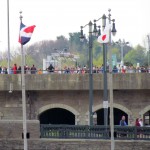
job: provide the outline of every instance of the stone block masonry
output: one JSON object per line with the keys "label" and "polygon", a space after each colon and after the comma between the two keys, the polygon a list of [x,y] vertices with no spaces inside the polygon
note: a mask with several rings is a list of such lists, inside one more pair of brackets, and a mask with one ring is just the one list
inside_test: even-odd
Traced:
{"label": "stone block masonry", "polygon": [[[22,139],[23,127],[23,125],[22,120],[1,120],[0,123],[0,139],[6,139],[4,140],[11,139]],[[31,121],[27,121],[27,131],[29,134],[29,138],[33,139],[35,138],[39,138],[40,136],[40,128],[39,121],[37,120],[29,120]]]}
{"label": "stone block masonry", "polygon": [[[85,140],[81,139],[75,140],[68,140],[44,139],[35,139],[33,140],[28,140],[28,149],[31,150],[110,150],[110,140]],[[148,141],[115,141],[115,150],[149,150],[150,148],[150,142]],[[0,150],[23,150],[23,140],[0,140]]]}

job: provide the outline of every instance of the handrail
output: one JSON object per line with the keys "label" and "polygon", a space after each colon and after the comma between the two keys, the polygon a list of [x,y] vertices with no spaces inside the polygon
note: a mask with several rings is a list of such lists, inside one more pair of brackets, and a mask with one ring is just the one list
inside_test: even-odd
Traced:
{"label": "handrail", "polygon": [[[78,139],[110,139],[110,134],[111,134],[109,125],[108,127],[107,125],[107,129],[106,131],[106,126],[98,125],[94,126],[82,125],[53,125],[41,124],[41,128],[40,126],[41,132],[41,138],[53,138]],[[115,126],[114,131],[114,139],[117,140],[150,140],[150,127],[143,127],[127,126],[123,127],[121,126]]]}
{"label": "handrail", "polygon": [[[52,71],[48,70],[37,69],[35,70],[25,70],[25,74],[47,74],[51,73],[66,74],[73,74],[80,73],[82,74],[89,73],[89,69],[60,69],[50,70]],[[126,69],[126,71],[125,72],[119,71],[114,69],[113,71],[112,69],[112,73],[114,74],[121,73],[125,74],[123,73],[150,73],[150,69],[144,69],[146,70],[140,69]],[[14,70],[16,71],[11,70],[10,73],[11,74],[21,74],[21,70]],[[93,69],[93,73],[103,73],[103,69]],[[8,74],[8,72],[6,71],[0,71],[0,74]],[[108,72],[109,72],[108,68],[107,71]]]}

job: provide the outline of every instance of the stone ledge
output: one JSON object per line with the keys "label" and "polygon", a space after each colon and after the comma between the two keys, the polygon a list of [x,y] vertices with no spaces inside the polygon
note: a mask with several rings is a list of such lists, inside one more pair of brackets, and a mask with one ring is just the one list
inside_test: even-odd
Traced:
{"label": "stone ledge", "polygon": [[[47,75],[44,74],[40,75],[25,75],[26,89],[27,90],[35,90],[39,91],[40,90],[89,90],[89,74],[83,74],[85,75],[79,74],[45,74]],[[113,89],[140,89],[150,89],[150,82],[149,77],[150,79],[150,73],[129,73],[123,74],[119,73],[117,74],[113,74]],[[9,91],[10,89],[10,84],[12,88],[11,90],[14,91],[19,91],[21,90],[21,86],[20,79],[21,75],[0,75],[0,91]],[[102,90],[103,88],[103,74],[93,74],[93,89],[96,90]],[[107,74],[108,79],[109,78],[109,74]]]}

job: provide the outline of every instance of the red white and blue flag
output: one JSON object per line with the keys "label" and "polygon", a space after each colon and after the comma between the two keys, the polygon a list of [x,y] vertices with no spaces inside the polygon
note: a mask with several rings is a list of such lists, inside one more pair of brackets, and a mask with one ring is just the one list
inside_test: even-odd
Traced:
{"label": "red white and blue flag", "polygon": [[18,41],[21,45],[25,45],[26,43],[30,41],[31,37],[35,27],[37,27],[35,25],[31,26],[25,26],[21,21],[20,27],[19,40]]}

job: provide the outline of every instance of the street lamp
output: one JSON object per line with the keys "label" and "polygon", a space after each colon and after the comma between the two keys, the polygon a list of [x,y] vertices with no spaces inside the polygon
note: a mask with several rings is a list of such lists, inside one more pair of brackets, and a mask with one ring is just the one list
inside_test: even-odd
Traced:
{"label": "street lamp", "polygon": [[[110,56],[109,61],[110,61],[109,64],[109,91],[110,107],[110,122],[111,138],[111,150],[113,150],[115,149],[114,138],[114,119],[113,102],[113,84],[112,67],[112,51],[110,46],[109,47],[109,58]],[[103,54],[104,76],[104,99],[103,103],[104,113],[104,124],[106,127],[106,134],[107,132],[107,126],[108,122],[107,124],[108,112],[108,108],[107,91],[107,69],[106,71],[107,63],[106,65],[107,61],[107,44],[103,42]],[[109,32],[109,39],[108,44],[109,42],[111,46],[111,32],[114,37],[116,33],[117,32],[115,26],[115,19],[113,19],[111,20],[111,15],[110,13],[111,9],[108,9],[109,13],[107,18],[105,14],[102,17],[102,27],[104,31],[105,27]],[[106,19],[108,19],[109,23],[109,28],[106,28]],[[112,22],[112,30],[110,26],[111,24],[111,22]],[[102,35],[101,38],[103,37]],[[104,33],[103,34],[104,36]]]}
{"label": "street lamp", "polygon": [[121,47],[121,66],[124,66],[124,53],[123,55],[124,45],[125,47],[128,43],[129,45],[129,42],[125,42],[125,40],[121,41],[121,39],[120,39],[116,42],[115,43]]}
{"label": "street lamp", "polygon": [[93,105],[93,62],[92,49],[92,45],[93,43],[92,32],[93,34],[92,29],[93,24],[90,20],[90,22],[84,26],[81,26],[81,31],[80,40],[83,41],[85,37],[83,34],[83,28],[86,28],[84,27],[89,26],[89,125],[93,125],[93,113],[92,109]]}
{"label": "street lamp", "polygon": [[[107,85],[107,43],[103,42],[103,76],[104,74],[103,79],[104,83],[103,81],[104,87],[103,100],[104,116],[104,125],[107,126],[108,124],[108,100]],[[116,31],[117,33],[115,26],[115,19],[112,19],[111,21],[111,16],[110,11],[111,11],[109,8],[108,12],[109,10],[108,18],[105,14],[100,18],[96,20],[94,20],[95,23],[101,19],[102,19],[102,30],[104,31],[107,26],[106,24],[107,22],[107,18],[109,22],[109,27],[108,25],[109,31],[109,44],[111,41],[111,32],[115,37]],[[110,70],[112,70],[111,68],[113,68],[111,66],[112,62],[111,60],[109,66],[109,71]],[[112,21],[112,27],[111,29],[110,25]],[[110,53],[110,60],[112,59],[111,56],[112,57]],[[96,29],[95,30],[96,32]]]}
{"label": "street lamp", "polygon": [[148,35],[147,34],[148,42],[148,67],[149,69],[150,61],[150,57],[149,59],[150,51],[150,36]]}
{"label": "street lamp", "polygon": [[[107,18],[105,14],[103,16],[96,20],[94,20],[94,24],[90,21],[89,23],[84,26],[81,26],[81,32],[80,37],[81,41],[83,41],[85,37],[83,33],[83,28],[86,28],[84,27],[89,26],[89,124],[92,125],[93,125],[93,114],[92,110],[93,102],[93,61],[92,50],[92,46],[93,42],[92,35],[93,33],[95,36],[99,36],[101,35],[101,31],[100,28],[101,26],[99,26],[95,25],[97,24],[95,23],[101,19],[102,19],[102,25],[102,29],[104,30],[106,26],[106,19],[110,20],[109,21],[109,25],[112,21],[113,22],[112,27],[112,29],[110,33],[112,32],[112,33],[114,36],[116,32],[115,25],[115,20],[110,18],[111,14],[110,13],[110,8],[109,11],[109,15]],[[104,111],[104,125],[106,125],[108,124],[107,120],[108,116],[108,103],[107,86],[107,50],[106,43],[103,43],[103,64],[104,82],[104,92],[103,96],[104,98],[103,107],[105,104]],[[94,26],[93,32],[92,30],[92,26]],[[97,27],[98,27],[98,31],[97,28]],[[111,41],[110,38],[109,40]]]}

